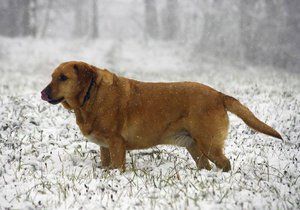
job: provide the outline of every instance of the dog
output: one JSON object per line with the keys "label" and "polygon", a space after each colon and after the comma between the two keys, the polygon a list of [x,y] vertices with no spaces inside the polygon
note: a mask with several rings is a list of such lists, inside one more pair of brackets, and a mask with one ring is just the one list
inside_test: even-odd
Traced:
{"label": "dog", "polygon": [[195,162],[198,169],[211,169],[210,161],[225,172],[231,169],[230,161],[224,154],[224,142],[228,134],[229,121],[227,111],[231,112],[241,118],[251,128],[262,133],[281,139],[281,135],[272,128],[256,118],[250,110],[236,99],[215,90],[203,84],[191,82],[157,83],[143,82],[119,76],[105,69],[101,69],[80,61],[69,61],[61,64],[53,71],[51,83],[41,92],[41,98],[51,104],[61,103],[66,109],[75,111],[76,122],[85,137],[100,146],[100,155],[102,167],[115,168],[125,171],[125,156],[126,150],[143,149],[159,145],[176,145],[186,148]]}

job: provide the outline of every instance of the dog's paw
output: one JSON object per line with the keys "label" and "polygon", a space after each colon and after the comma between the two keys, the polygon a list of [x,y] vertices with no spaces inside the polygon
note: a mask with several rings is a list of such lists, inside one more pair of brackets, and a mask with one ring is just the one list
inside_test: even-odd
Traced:
{"label": "dog's paw", "polygon": [[111,164],[108,166],[108,169],[113,170],[113,169],[117,169],[121,172],[125,172],[125,165],[121,165]]}

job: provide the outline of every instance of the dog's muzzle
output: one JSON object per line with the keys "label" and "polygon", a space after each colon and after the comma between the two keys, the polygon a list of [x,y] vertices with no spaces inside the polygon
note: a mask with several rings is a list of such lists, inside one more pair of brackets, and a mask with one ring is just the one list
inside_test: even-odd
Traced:
{"label": "dog's muzzle", "polygon": [[52,104],[57,104],[63,101],[64,99],[63,97],[58,99],[53,99],[50,97],[51,93],[51,87],[48,85],[45,89],[41,91],[41,99],[48,102]]}

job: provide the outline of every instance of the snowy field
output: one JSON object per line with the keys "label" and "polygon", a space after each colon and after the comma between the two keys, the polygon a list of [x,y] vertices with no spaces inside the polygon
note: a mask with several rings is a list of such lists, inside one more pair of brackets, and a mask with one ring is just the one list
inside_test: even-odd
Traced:
{"label": "snowy field", "polygon": [[[83,40],[71,41],[26,39],[21,41],[0,38],[0,202],[0,208],[25,209],[45,208],[50,209],[184,209],[300,209],[300,73],[287,73],[265,68],[233,66],[223,62],[207,59],[195,61],[180,45],[157,44],[115,43],[108,41],[94,41]],[[198,171],[192,159],[184,148],[161,146],[147,150],[126,152],[126,173],[121,173],[116,170],[108,171],[101,168],[98,146],[85,140],[76,125],[74,115],[64,109],[60,105],[52,106],[40,99],[40,92],[50,80],[51,71],[60,63],[69,60],[82,60],[100,67],[105,67],[120,75],[146,81],[195,81],[207,84],[238,99],[245,104],[263,121],[267,123],[283,134],[284,142],[252,131],[238,118],[230,114],[230,133],[226,143],[225,152],[232,164],[232,170],[228,173],[223,173],[215,167],[210,171]]]}

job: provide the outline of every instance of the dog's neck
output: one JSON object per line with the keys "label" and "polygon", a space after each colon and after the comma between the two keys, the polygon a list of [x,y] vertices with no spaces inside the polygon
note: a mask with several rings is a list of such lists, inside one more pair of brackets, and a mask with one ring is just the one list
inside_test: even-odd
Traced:
{"label": "dog's neck", "polygon": [[82,103],[80,107],[81,109],[83,107],[90,98],[91,90],[93,86],[95,83],[94,78],[92,78],[87,91],[85,95]]}

